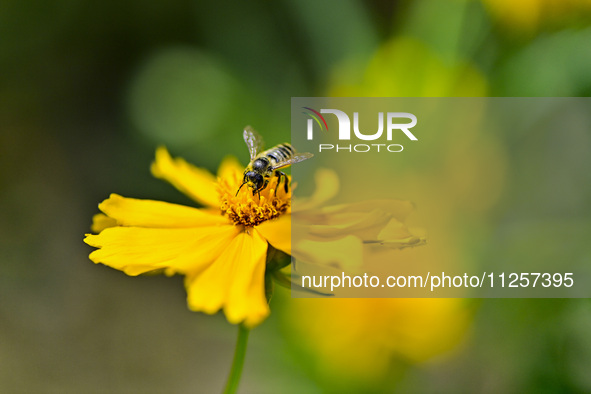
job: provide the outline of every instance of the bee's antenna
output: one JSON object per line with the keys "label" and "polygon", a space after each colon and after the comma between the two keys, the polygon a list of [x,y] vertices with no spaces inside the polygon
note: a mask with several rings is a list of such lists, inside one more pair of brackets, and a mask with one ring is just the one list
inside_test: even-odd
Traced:
{"label": "bee's antenna", "polygon": [[244,185],[245,184],[247,183],[245,182],[243,182],[240,186],[235,196],[237,196],[240,190]]}

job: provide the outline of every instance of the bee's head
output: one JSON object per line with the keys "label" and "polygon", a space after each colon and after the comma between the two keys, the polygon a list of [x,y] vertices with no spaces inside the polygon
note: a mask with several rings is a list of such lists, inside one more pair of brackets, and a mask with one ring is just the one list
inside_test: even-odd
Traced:
{"label": "bee's head", "polygon": [[245,173],[245,179],[247,186],[253,189],[254,190],[258,190],[262,189],[264,184],[264,180],[263,176],[256,172],[253,171],[249,171]]}

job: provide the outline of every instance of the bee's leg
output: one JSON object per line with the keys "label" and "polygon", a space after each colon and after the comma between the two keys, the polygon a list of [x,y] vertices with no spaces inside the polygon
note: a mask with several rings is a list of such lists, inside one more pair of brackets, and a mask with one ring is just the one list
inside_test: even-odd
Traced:
{"label": "bee's leg", "polygon": [[268,185],[269,184],[269,180],[267,179],[265,179],[263,186],[259,189],[257,190],[261,191],[259,190],[264,190]]}
{"label": "bee's leg", "polygon": [[285,173],[281,172],[281,174],[284,178],[284,189],[286,194],[288,193],[289,189],[289,184],[288,186],[289,179],[287,175]]}
{"label": "bee's leg", "polygon": [[282,178],[282,172],[278,170],[275,170],[274,175],[275,176],[278,178],[277,184],[277,188],[278,188],[281,182]]}
{"label": "bee's leg", "polygon": [[255,192],[258,194],[259,199],[260,201],[260,191],[265,189],[267,186],[269,182],[270,181],[266,180],[265,181],[262,187],[258,189],[255,191],[253,189],[253,197]]}
{"label": "bee's leg", "polygon": [[284,187],[285,193],[288,193],[288,178],[286,174],[278,170],[277,171],[276,169],[275,174],[279,179],[278,184],[278,188],[279,186],[283,177],[284,180]]}
{"label": "bee's leg", "polygon": [[283,174],[285,178],[285,185],[284,183],[285,193],[287,194],[289,190],[289,179],[287,175],[283,173]]}

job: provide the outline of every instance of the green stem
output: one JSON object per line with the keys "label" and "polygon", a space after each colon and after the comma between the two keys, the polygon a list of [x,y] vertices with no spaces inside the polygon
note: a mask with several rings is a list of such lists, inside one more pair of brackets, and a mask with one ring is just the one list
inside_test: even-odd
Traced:
{"label": "green stem", "polygon": [[232,394],[236,393],[239,384],[244,363],[249,333],[249,329],[240,324],[238,327],[238,334],[233,361],[230,373],[224,390],[224,394]]}

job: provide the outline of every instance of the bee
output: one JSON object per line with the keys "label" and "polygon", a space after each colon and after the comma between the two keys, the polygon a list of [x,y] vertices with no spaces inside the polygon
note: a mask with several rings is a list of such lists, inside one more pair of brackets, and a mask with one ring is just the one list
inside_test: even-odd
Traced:
{"label": "bee", "polygon": [[273,176],[278,176],[278,188],[283,178],[285,192],[288,193],[288,176],[278,169],[303,161],[312,157],[313,153],[296,153],[293,147],[288,143],[279,144],[270,149],[260,152],[263,145],[263,139],[256,131],[249,126],[244,129],[243,136],[244,140],[249,150],[251,160],[245,170],[243,180],[236,194],[236,195],[245,184],[253,190],[253,196],[256,192],[260,198],[260,192],[266,187]]}

